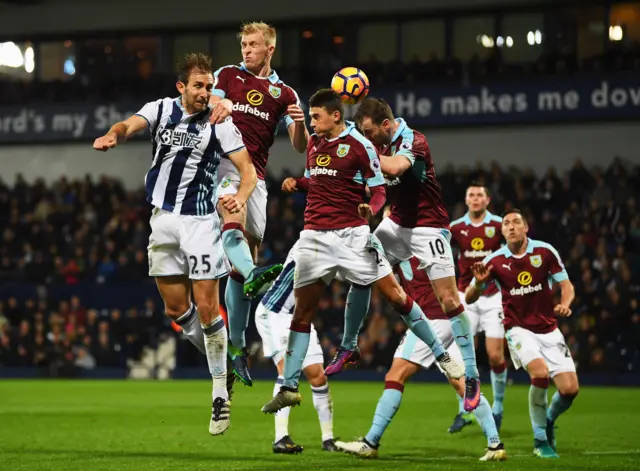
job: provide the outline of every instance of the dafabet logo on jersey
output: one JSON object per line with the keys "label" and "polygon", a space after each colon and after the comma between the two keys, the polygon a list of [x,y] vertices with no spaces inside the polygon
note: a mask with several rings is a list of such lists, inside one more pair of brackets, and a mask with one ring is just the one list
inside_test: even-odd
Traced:
{"label": "dafabet logo on jersey", "polygon": [[264,98],[263,94],[256,90],[252,90],[247,93],[246,99],[247,98],[248,103],[254,106],[260,106],[264,102]]}
{"label": "dafabet logo on jersey", "polygon": [[491,254],[493,252],[483,250],[485,245],[484,240],[480,237],[475,237],[470,243],[472,250],[466,250],[463,255],[467,258],[483,258]]}
{"label": "dafabet logo on jersey", "polygon": [[530,286],[533,280],[532,274],[527,271],[523,271],[518,274],[517,278],[517,282],[521,285],[519,288],[513,288],[509,291],[510,295],[515,296],[521,296],[541,291],[542,289],[542,283],[539,283],[533,286]]}
{"label": "dafabet logo on jersey", "polygon": [[481,237],[477,237],[473,239],[472,238],[471,245],[472,249],[475,250],[482,250],[484,247],[484,241]]}
{"label": "dafabet logo on jersey", "polygon": [[328,166],[331,161],[331,157],[328,155],[321,155],[316,158],[316,165],[321,167],[325,167]]}
{"label": "dafabet logo on jersey", "polygon": [[310,175],[313,176],[319,175],[336,176],[338,170],[325,168],[331,163],[331,156],[324,154],[316,157],[316,166],[311,168],[309,171]]}
{"label": "dafabet logo on jersey", "polygon": [[264,95],[260,92],[256,90],[250,90],[246,96],[247,104],[242,104],[237,102],[233,104],[232,111],[240,112],[253,115],[260,118],[268,121],[270,117],[270,113],[268,112],[260,111],[259,106],[263,105],[264,101]]}

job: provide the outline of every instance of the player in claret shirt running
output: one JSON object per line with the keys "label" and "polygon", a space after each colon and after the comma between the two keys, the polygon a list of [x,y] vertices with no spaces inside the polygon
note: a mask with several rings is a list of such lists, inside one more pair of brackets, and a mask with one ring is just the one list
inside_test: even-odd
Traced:
{"label": "player in claret shirt running", "polygon": [[[514,209],[503,216],[502,233],[507,242],[505,246],[473,266],[474,278],[466,292],[466,303],[471,304],[477,301],[485,290],[495,283],[501,291],[504,314],[504,324],[511,358],[516,368],[524,367],[530,375],[529,408],[534,435],[534,454],[542,458],[557,458],[554,425],[558,417],[569,409],[578,393],[579,387],[574,363],[564,338],[557,325],[557,316],[567,317],[571,315],[570,305],[574,298],[574,289],[558,253],[550,244],[527,238],[528,225],[521,212]],[[547,393],[550,377],[558,388],[547,408]],[[559,284],[561,292],[560,303],[555,305],[552,287],[553,283]]]}
{"label": "player in claret shirt running", "polygon": [[[458,267],[459,271],[458,286],[460,297],[464,300],[464,293],[473,278],[472,265],[502,247],[501,228],[502,218],[492,214],[487,209],[491,200],[486,186],[478,182],[473,182],[467,187],[465,201],[468,211],[463,217],[451,222],[450,228],[454,242],[458,249]],[[498,429],[500,429],[503,415],[503,406],[507,377],[507,371],[504,356],[504,333],[501,295],[496,287],[492,286],[484,292],[478,302],[464,307],[469,318],[473,335],[484,332],[485,336],[485,344],[491,370],[491,382],[493,393],[493,401],[492,410]],[[470,418],[466,416],[463,401],[458,397],[459,403],[458,413],[449,429],[450,434],[458,432],[471,423]]]}
{"label": "player in claret shirt running", "polygon": [[[269,152],[280,124],[285,125],[294,148],[301,153],[305,152],[308,138],[304,115],[296,92],[282,81],[271,67],[271,61],[276,45],[276,29],[260,21],[244,25],[239,33],[243,62],[238,65],[229,65],[216,70],[211,104],[223,104],[232,110],[232,117],[240,132],[257,172],[258,185],[240,214],[234,214],[219,208],[224,221],[223,232],[223,243],[225,251],[233,266],[233,270],[227,282],[225,297],[229,318],[230,353],[233,359],[234,371],[244,384],[251,385],[245,348],[245,332],[249,319],[252,297],[276,278],[282,269],[281,263],[265,267],[256,267],[257,253],[265,232],[266,221],[267,191],[264,179]],[[220,162],[218,196],[236,194],[241,177],[230,161],[224,159]]]}
{"label": "player in claret shirt running", "polygon": [[[465,391],[464,408],[468,411],[474,410],[480,402],[480,383],[475,354],[473,334],[456,286],[455,265],[450,243],[449,219],[441,196],[429,147],[424,135],[408,127],[403,119],[394,117],[390,107],[383,99],[367,98],[358,107],[355,119],[367,138],[377,147],[381,155],[381,171],[390,178],[388,182],[391,213],[380,224],[375,232],[392,266],[415,255],[420,261],[420,269],[425,269],[444,312],[450,320],[457,344],[461,351],[465,367]],[[340,372],[345,364],[357,360],[359,353],[343,344],[326,370],[327,376]],[[347,316],[345,324],[360,325],[363,319]],[[363,297],[369,294],[362,292]]]}
{"label": "player in claret shirt running", "polygon": [[[320,90],[310,98],[311,125],[316,133],[309,139],[305,175],[309,178],[304,230],[300,236],[294,279],[295,310],[291,324],[285,357],[283,387],[261,410],[272,414],[283,408],[299,404],[301,399],[298,389],[298,380],[309,345],[312,320],[327,284],[338,276],[351,283],[366,287],[374,284],[400,314],[411,330],[432,349],[440,366],[453,378],[460,378],[464,371],[447,353],[421,309],[404,291],[393,276],[391,268],[377,239],[371,235],[367,220],[382,209],[385,201],[384,178],[380,169],[380,162],[373,145],[355,129],[355,125],[344,121],[343,106],[339,96],[333,90]],[[370,188],[371,196],[369,203],[364,202],[365,184]]]}

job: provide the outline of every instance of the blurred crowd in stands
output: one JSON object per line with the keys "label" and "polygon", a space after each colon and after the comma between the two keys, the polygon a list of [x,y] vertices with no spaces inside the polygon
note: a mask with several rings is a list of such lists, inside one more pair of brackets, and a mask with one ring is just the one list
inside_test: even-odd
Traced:
{"label": "blurred crowd in stands", "polygon": [[[105,309],[84,293],[65,298],[61,289],[89,283],[115,292],[121,283],[155,289],[147,276],[146,252],[149,209],[142,190],[126,191],[117,180],[101,176],[96,182],[90,176],[74,182],[64,178],[47,187],[43,180],[27,184],[20,176],[10,184],[0,182],[0,365],[92,368],[96,366],[125,366],[127,358],[137,358],[145,345],[153,344],[160,333],[174,336],[157,297],[123,309]],[[573,316],[560,324],[580,371],[609,372],[640,371],[640,168],[617,158],[604,168],[585,168],[579,159],[566,174],[551,168],[543,175],[536,175],[530,168],[504,167],[480,162],[473,168],[438,167],[438,174],[451,219],[459,218],[466,210],[463,203],[466,185],[471,181],[483,180],[492,192],[491,211],[498,214],[511,207],[519,207],[527,216],[532,237],[552,243],[560,253],[576,289]],[[280,192],[282,177],[268,179],[269,195],[267,234],[260,253],[261,262],[283,261],[303,225],[304,194],[287,195]],[[369,316],[360,340],[365,368],[383,369],[390,364],[393,353],[405,330],[403,322],[374,293]],[[317,324],[321,342],[328,359],[341,340],[346,287],[335,281],[320,303]],[[255,353],[253,361],[271,367],[261,356],[260,341],[252,322],[248,334],[248,344]],[[189,355],[178,357],[178,365],[205,364],[190,345],[186,346]],[[34,286],[33,296],[15,296],[16,286]],[[479,355],[480,364],[486,363],[485,356]]]}
{"label": "blurred crowd in stands", "polygon": [[[514,62],[503,59],[503,48],[493,48],[488,56],[476,55],[466,62],[453,57],[444,58],[432,53],[421,57],[416,55],[406,62],[397,60],[386,63],[373,56],[363,63],[357,64],[368,76],[373,86],[407,86],[442,83],[451,86],[528,78],[561,77],[577,74],[622,73],[637,73],[640,69],[640,44],[630,43],[623,47],[614,45],[603,54],[582,59],[573,53],[555,52],[542,54],[537,60],[529,62]],[[79,103],[144,102],[156,99],[161,96],[172,96],[176,94],[175,75],[156,73],[140,73],[134,63],[129,69],[114,71],[113,64],[96,62],[63,81],[44,82],[3,79],[0,75],[0,103],[7,105],[21,105],[35,103]],[[275,67],[280,77],[303,95],[326,86],[335,72],[345,65],[344,59],[329,50],[323,50],[315,54],[309,54],[300,65],[292,67]]]}

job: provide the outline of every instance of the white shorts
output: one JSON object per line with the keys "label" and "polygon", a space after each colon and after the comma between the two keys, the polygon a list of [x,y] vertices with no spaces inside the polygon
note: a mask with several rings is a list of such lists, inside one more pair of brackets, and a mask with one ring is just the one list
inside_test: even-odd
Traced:
{"label": "white shorts", "polygon": [[352,227],[336,230],[319,231],[315,230],[305,230],[301,232],[299,242],[294,279],[294,287],[299,288],[321,280],[328,284],[337,277],[353,284],[367,286],[392,273],[392,269],[384,255],[381,247],[375,236],[371,235],[369,225]]}
{"label": "white shorts", "polygon": [[[411,331],[407,331],[395,352],[394,358],[401,358],[421,366],[426,369],[430,368],[435,362],[441,372],[444,372],[437,362],[431,349]],[[451,357],[462,366],[463,362],[462,356],[454,338],[451,327],[451,322],[447,319],[430,320],[436,334]]]}
{"label": "white shorts", "polygon": [[391,264],[394,265],[401,261],[407,260],[414,256],[420,261],[420,268],[425,269],[428,276],[432,280],[450,277],[455,277],[455,263],[451,246],[451,232],[445,229],[423,227],[411,228],[406,228],[399,226],[388,217],[383,219],[374,233],[380,241]]}
{"label": "white shorts", "polygon": [[559,373],[568,372],[575,372],[576,370],[570,351],[560,330],[556,328],[554,331],[544,334],[538,334],[526,329],[519,327],[513,327],[506,332],[506,336],[512,361],[516,369],[522,366],[524,369],[533,360],[540,358],[546,362],[551,379]]}
{"label": "white shorts", "polygon": [[[266,226],[267,194],[266,184],[264,180],[258,179],[256,187],[247,202],[247,218],[245,228],[247,232],[262,240],[264,236]],[[218,185],[216,195],[216,199],[227,194],[236,194],[240,184],[240,176],[236,168],[229,159],[223,158],[218,169]]]}
{"label": "white shorts", "polygon": [[[277,313],[268,311],[261,302],[256,309],[255,316],[255,321],[258,332],[262,340],[263,350],[264,357],[271,358],[276,366],[284,357],[288,342],[289,329],[293,315],[285,313]],[[303,363],[303,369],[311,365],[317,364],[324,365],[324,358],[322,349],[314,326],[312,324],[310,335],[309,347]]]}
{"label": "white shorts", "polygon": [[153,208],[150,220],[151,232],[148,248],[149,275],[153,277],[179,275],[183,275],[196,280],[217,279],[229,274],[230,266],[223,248],[220,223],[217,212],[202,216],[181,215],[157,208]]}
{"label": "white shorts", "polygon": [[480,332],[484,332],[487,338],[504,339],[505,334],[503,322],[503,316],[502,297],[500,291],[490,296],[482,296],[474,303],[469,305],[465,303],[465,293],[460,292],[460,298],[463,304],[468,317],[471,324],[472,332],[475,335]]}

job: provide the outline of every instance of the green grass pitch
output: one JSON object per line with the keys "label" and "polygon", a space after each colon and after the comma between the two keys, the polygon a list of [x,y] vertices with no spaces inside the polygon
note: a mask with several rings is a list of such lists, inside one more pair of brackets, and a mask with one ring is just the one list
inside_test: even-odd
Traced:
{"label": "green grass pitch", "polygon": [[[478,463],[487,443],[478,426],[467,427],[462,433],[452,436],[445,432],[456,410],[456,402],[448,385],[408,384],[401,407],[382,442],[379,461],[369,461],[342,454],[321,452],[320,432],[308,385],[302,383],[303,405],[293,410],[290,419],[290,433],[306,449],[298,456],[274,455],[271,450],[274,426],[272,416],[264,416],[259,409],[270,397],[274,383],[258,382],[251,388],[237,385],[232,408],[232,426],[222,437],[209,437],[210,387],[207,381],[175,381],[161,382],[107,381],[1,380],[0,385],[0,471],[32,470],[138,470],[163,471],[232,470],[399,469],[477,470],[481,469],[530,470],[630,470],[640,468],[640,393],[639,389],[584,387],[571,410],[558,421],[558,449],[561,459],[551,462],[532,457],[532,438],[527,406],[527,387],[515,386],[507,388],[502,437],[510,458],[504,463]],[[376,403],[383,387],[381,383],[336,382],[331,385],[334,402],[334,429],[337,437],[348,439],[365,434],[370,424]]]}

